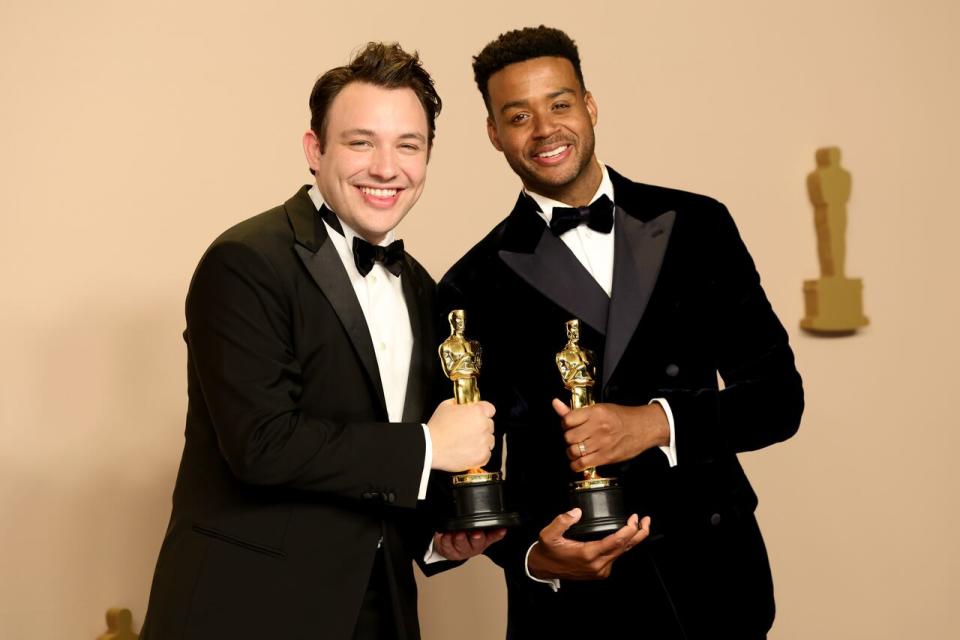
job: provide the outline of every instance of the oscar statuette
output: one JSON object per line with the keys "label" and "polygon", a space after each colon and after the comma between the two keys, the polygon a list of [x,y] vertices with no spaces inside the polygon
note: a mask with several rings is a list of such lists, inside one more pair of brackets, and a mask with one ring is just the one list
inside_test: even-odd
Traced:
{"label": "oscar statuette", "polygon": [[[500,473],[487,471],[481,468],[473,468],[452,477],[454,515],[441,523],[438,529],[445,531],[509,527],[520,524],[518,513],[505,511],[504,505],[503,484]],[[457,404],[464,404],[481,400],[477,381],[481,365],[481,349],[478,343],[464,337],[465,315],[464,310],[452,310],[448,317],[451,330],[450,336],[441,343],[438,350],[444,373],[453,383],[454,398]]]}
{"label": "oscar statuette", "polygon": [[[626,525],[627,517],[624,508],[622,489],[618,486],[616,478],[606,478],[599,475],[593,466],[582,471],[582,478],[571,484],[570,500],[573,507],[579,507],[582,511],[582,518],[568,530],[566,537],[577,540],[589,540],[603,537]],[[566,322],[568,342],[556,356],[556,363],[565,386],[571,393],[570,407],[574,410],[593,405],[593,387],[595,383],[595,366],[592,352],[582,348],[579,343],[580,335],[579,319]],[[581,442],[581,456],[584,450]]]}

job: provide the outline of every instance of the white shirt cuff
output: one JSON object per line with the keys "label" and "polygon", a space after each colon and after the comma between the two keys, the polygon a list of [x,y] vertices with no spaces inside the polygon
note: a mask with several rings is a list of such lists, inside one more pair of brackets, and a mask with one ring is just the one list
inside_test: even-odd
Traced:
{"label": "white shirt cuff", "polygon": [[528,562],[529,555],[532,550],[540,541],[535,541],[529,548],[525,556],[524,563],[525,573],[531,580],[549,585],[554,592],[558,591],[560,587],[560,583],[559,579],[542,579],[534,577],[530,572]]}
{"label": "white shirt cuff", "polygon": [[677,455],[675,431],[675,423],[672,411],[667,400],[663,398],[654,398],[648,404],[656,403],[660,405],[665,413],[668,421],[669,429],[669,445],[659,447],[662,452],[666,455],[670,469],[678,465]]}
{"label": "white shirt cuff", "polygon": [[425,447],[424,462],[418,494],[418,500],[422,500],[426,499],[428,484],[432,463],[432,442],[429,430],[426,424],[421,424],[423,430],[425,441]]}
{"label": "white shirt cuff", "polygon": [[424,563],[429,564],[449,560],[442,555],[438,552],[434,550],[434,542],[432,538],[424,555]]}

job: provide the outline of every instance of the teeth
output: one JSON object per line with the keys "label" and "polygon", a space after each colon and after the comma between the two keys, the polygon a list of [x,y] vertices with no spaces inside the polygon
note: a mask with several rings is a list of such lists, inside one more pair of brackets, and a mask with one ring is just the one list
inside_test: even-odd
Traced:
{"label": "teeth", "polygon": [[375,197],[392,197],[397,194],[398,189],[381,189],[365,187],[360,187],[361,191],[366,194],[371,195]]}
{"label": "teeth", "polygon": [[537,153],[538,157],[547,158],[554,157],[560,154],[566,150],[569,145],[563,145],[550,151],[538,154]]}

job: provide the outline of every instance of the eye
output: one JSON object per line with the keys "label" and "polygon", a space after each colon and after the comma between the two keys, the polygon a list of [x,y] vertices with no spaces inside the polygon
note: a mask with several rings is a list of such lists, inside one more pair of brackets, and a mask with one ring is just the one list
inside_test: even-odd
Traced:
{"label": "eye", "polygon": [[348,142],[348,146],[352,148],[356,148],[361,149],[365,148],[372,147],[372,143],[368,140],[356,139],[358,140],[352,140]]}
{"label": "eye", "polygon": [[529,118],[529,114],[521,112],[514,114],[510,119],[511,124],[518,124],[524,121]]}
{"label": "eye", "polygon": [[412,143],[404,143],[400,145],[400,149],[407,152],[411,153],[415,153],[420,151],[420,146],[416,144]]}
{"label": "eye", "polygon": [[569,103],[565,102],[558,102],[553,105],[553,109],[556,110],[562,110],[569,109],[570,107]]}

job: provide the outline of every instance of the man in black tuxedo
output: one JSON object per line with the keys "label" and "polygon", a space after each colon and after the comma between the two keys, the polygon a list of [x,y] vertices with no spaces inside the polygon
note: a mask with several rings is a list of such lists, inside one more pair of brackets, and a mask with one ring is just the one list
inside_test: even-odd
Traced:
{"label": "man in black tuxedo", "polygon": [[[508,588],[508,638],[597,638],[619,636],[650,638],[762,638],[773,623],[774,603],[769,563],[754,514],[757,500],[736,455],[784,440],[796,432],[803,406],[802,386],[786,334],[767,301],[753,263],[725,206],[708,197],[633,182],[599,163],[593,149],[598,106],[585,87],[576,46],[564,32],[540,26],[506,33],[483,49],[473,62],[476,80],[488,110],[487,129],[492,143],[524,184],[513,211],[446,274],[439,287],[441,311],[463,307],[470,318],[472,336],[484,346],[484,396],[497,406],[497,430],[507,439],[506,480],[526,525],[486,552],[504,569]],[[626,527],[596,542],[574,542],[563,533],[582,516],[578,509],[568,510],[568,484],[584,469],[595,465],[621,482],[631,517]],[[597,353],[596,405],[571,411],[553,358],[566,342],[565,321],[581,320],[581,346]],[[638,529],[637,514],[647,515]]]}
{"label": "man in black tuxedo", "polygon": [[[312,120],[302,142],[316,185],[303,187],[282,205],[228,229],[207,250],[195,272],[186,301],[189,402],[183,455],[174,493],[171,519],[159,556],[142,635],[143,640],[419,638],[411,558],[423,562],[432,538],[421,511],[431,469],[458,471],[485,463],[493,446],[493,405],[441,403],[423,425],[439,394],[434,380],[439,378],[434,281],[393,237],[393,230],[420,196],[441,101],[420,61],[397,46],[372,43],[348,65],[327,71],[317,82],[310,97]],[[501,534],[435,535],[432,544],[449,560],[460,560],[477,553]]]}

